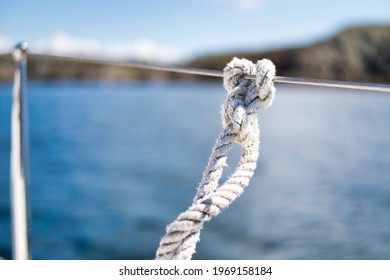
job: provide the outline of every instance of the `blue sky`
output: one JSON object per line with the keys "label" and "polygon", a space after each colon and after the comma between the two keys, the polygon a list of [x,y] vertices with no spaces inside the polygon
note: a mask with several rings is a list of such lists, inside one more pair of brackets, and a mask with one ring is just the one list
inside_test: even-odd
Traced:
{"label": "blue sky", "polygon": [[346,27],[358,24],[390,24],[390,0],[330,0],[326,1],[306,0],[169,0],[162,1],[118,0],[107,1],[91,0],[62,1],[50,0],[0,0],[0,51],[4,52],[21,39],[28,41],[32,51],[95,55],[105,55],[119,58],[128,57],[155,60],[166,62],[191,58],[198,55],[222,51],[239,50],[263,50],[275,47],[283,47],[308,43],[327,37]]}

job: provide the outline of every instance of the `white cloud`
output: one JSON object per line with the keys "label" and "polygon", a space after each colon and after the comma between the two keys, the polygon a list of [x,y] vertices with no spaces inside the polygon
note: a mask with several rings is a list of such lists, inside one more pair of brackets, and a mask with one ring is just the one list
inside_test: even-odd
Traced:
{"label": "white cloud", "polygon": [[58,32],[49,38],[43,39],[38,40],[30,43],[30,50],[34,52],[54,54],[63,55],[99,55],[102,46],[96,41],[90,39],[86,39],[74,38],[63,32]]}
{"label": "white cloud", "polygon": [[221,3],[229,5],[238,10],[246,13],[253,12],[257,10],[262,7],[265,1],[266,0],[214,0]]}
{"label": "white cloud", "polygon": [[231,0],[232,4],[236,7],[242,11],[247,12],[255,11],[256,10],[261,7],[264,3],[264,0]]}
{"label": "white cloud", "polygon": [[[29,42],[29,51],[32,52],[47,54],[66,55],[94,57],[101,57],[122,60],[138,60],[147,62],[166,63],[177,63],[184,59],[185,53],[176,47],[168,45],[160,45],[148,39],[143,38],[133,41],[127,41],[103,43],[93,39],[83,38],[76,38],[64,32],[57,32],[50,37]],[[0,35],[0,52],[8,52],[12,50],[13,43],[9,38]]]}
{"label": "white cloud", "polygon": [[122,58],[131,58],[144,61],[156,62],[167,63],[171,63],[178,62],[184,58],[184,52],[173,46],[165,45],[159,45],[150,40],[142,38],[130,43],[111,43],[106,46],[105,52],[105,56],[121,59]]}
{"label": "white cloud", "polygon": [[5,36],[0,35],[0,53],[6,53],[11,51],[13,47],[14,44],[13,44],[12,40]]}
{"label": "white cloud", "polygon": [[150,62],[169,63],[174,63],[179,61],[184,57],[184,53],[180,50],[172,46],[159,45],[147,39],[141,39],[131,42],[121,42],[101,43],[93,39],[77,38],[71,36],[63,32],[60,32],[47,39],[40,40],[31,43],[31,50],[36,52],[63,55],[94,56],[118,59],[132,59]]}

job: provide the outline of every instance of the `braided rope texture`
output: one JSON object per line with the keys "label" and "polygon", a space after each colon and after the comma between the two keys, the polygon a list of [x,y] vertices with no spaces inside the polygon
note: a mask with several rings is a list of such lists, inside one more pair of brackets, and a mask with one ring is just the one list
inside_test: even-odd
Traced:
{"label": "braided rope texture", "polygon": [[[224,86],[228,93],[227,98],[222,106],[222,121],[224,128],[217,139],[201,182],[192,204],[186,211],[180,214],[176,220],[167,227],[165,236],[161,239],[159,248],[156,253],[156,259],[169,259],[190,260],[195,251],[204,222],[208,221],[230,205],[243,191],[248,185],[254,173],[259,154],[260,132],[258,124],[257,113],[260,108],[264,108],[271,105],[275,95],[274,79],[275,75],[275,67],[270,60],[263,59],[254,64],[250,60],[234,58],[224,69]],[[221,186],[217,186],[223,170],[226,165],[227,155],[232,146],[233,142],[240,144],[242,148],[240,159],[235,171],[231,175]],[[257,79],[253,80],[244,79],[248,75],[255,75]]]}

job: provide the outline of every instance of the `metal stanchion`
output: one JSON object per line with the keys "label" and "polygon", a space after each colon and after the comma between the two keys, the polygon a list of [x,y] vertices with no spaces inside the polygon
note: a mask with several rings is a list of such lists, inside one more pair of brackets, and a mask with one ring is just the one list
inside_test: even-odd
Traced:
{"label": "metal stanchion", "polygon": [[15,48],[12,55],[15,62],[15,68],[13,90],[13,96],[11,118],[11,167],[10,178],[11,188],[12,220],[13,254],[13,259],[22,260],[29,259],[28,244],[27,208],[26,194],[28,166],[28,124],[26,87],[27,77],[27,43],[19,43]]}

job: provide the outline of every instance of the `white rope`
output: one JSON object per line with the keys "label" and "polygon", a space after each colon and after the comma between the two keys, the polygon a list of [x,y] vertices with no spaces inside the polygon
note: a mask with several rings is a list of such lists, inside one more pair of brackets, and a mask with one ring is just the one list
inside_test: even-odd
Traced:
{"label": "white rope", "polygon": [[[256,65],[245,59],[234,58],[224,69],[224,87],[228,92],[228,96],[222,107],[222,120],[224,128],[217,140],[192,205],[167,227],[166,234],[161,240],[156,255],[156,259],[180,259],[185,260],[190,259],[195,252],[196,244],[199,240],[200,232],[204,223],[219,214],[221,210],[227,208],[243,191],[247,187],[256,167],[259,151],[259,131],[257,113],[259,109],[270,106],[275,94],[274,80],[275,68],[271,61],[265,59],[258,61]],[[218,187],[218,182],[222,174],[223,168],[226,164],[227,154],[231,148],[233,140],[242,146],[242,151],[239,163],[235,171],[224,184]],[[244,78],[249,75],[256,75],[256,79],[252,81]]]}

